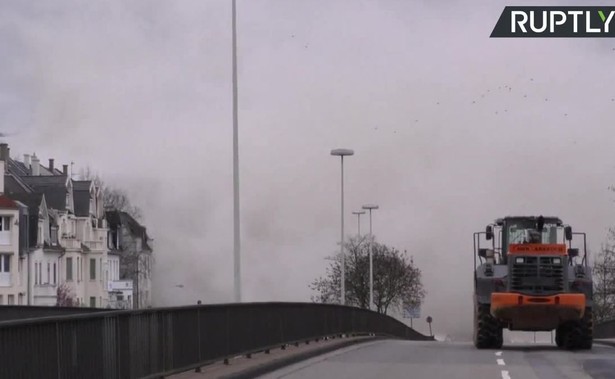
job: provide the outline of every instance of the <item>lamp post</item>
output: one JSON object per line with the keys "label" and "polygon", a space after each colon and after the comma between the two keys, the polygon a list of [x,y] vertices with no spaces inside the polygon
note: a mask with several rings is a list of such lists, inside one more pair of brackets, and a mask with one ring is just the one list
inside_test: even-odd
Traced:
{"label": "lamp post", "polygon": [[236,0],[232,0],[232,73],[233,105],[233,177],[234,199],[234,290],[236,302],[241,302],[240,260],[240,226],[239,221],[240,217],[239,190],[238,135],[238,103],[237,64],[236,11]]}
{"label": "lamp post", "polygon": [[360,216],[366,213],[365,211],[353,211],[352,213],[358,217],[358,235],[360,238]]}
{"label": "lamp post", "polygon": [[354,155],[354,151],[350,149],[345,149],[339,148],[331,151],[331,155],[335,156],[339,156],[341,159],[341,249],[341,305],[345,305],[345,264],[344,241],[344,172],[343,168],[344,156],[350,156]]}
{"label": "lamp post", "polygon": [[373,306],[373,245],[372,222],[372,210],[375,210],[379,208],[379,206],[374,204],[368,204],[361,207],[364,209],[369,210],[370,228],[370,235],[369,244],[370,242],[369,251],[369,282],[370,290],[369,288],[370,298],[369,306],[371,310]]}

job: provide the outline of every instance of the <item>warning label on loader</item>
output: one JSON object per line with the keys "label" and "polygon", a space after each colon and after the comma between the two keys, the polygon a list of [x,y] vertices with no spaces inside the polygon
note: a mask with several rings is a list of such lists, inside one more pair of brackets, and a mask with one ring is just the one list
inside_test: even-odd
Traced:
{"label": "warning label on loader", "polygon": [[567,253],[566,244],[511,244],[509,247],[509,253],[513,254],[517,253],[530,254],[551,254],[566,255]]}

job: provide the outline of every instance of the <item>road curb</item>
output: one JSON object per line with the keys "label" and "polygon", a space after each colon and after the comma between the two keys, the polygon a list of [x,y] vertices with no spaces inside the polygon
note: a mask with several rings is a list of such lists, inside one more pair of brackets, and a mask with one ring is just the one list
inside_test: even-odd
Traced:
{"label": "road curb", "polygon": [[390,339],[388,338],[375,336],[357,339],[353,339],[329,346],[324,346],[321,348],[306,352],[296,354],[286,358],[281,358],[234,374],[230,374],[226,376],[221,376],[220,379],[245,379],[254,378],[302,361],[340,349],[362,343],[371,342],[379,340]]}
{"label": "road curb", "polygon": [[615,341],[603,340],[598,339],[594,339],[594,343],[599,344],[607,345],[608,346],[615,347]]}

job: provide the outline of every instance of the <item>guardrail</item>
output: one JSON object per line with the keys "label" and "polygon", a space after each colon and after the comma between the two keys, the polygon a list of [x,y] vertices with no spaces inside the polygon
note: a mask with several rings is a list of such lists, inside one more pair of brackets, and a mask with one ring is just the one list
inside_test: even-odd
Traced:
{"label": "guardrail", "polygon": [[413,340],[434,340],[420,334],[394,318],[363,309],[336,305],[305,303],[243,303],[239,304],[206,305],[142,310],[113,311],[0,322],[0,365],[3,378],[84,378],[93,379],[156,378],[188,370],[240,355],[258,352],[288,344],[343,334],[373,334]]}
{"label": "guardrail", "polygon": [[594,338],[600,339],[601,338],[615,338],[615,320],[611,320],[603,322],[594,325]]}
{"label": "guardrail", "polygon": [[44,306],[11,305],[10,305],[0,305],[0,321],[13,320],[31,318],[66,315],[109,311],[109,309],[77,307],[66,307]]}

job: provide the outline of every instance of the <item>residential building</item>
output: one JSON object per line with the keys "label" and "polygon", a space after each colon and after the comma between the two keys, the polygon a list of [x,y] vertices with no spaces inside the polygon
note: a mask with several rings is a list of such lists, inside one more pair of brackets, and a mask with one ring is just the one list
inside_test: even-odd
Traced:
{"label": "residential building", "polygon": [[110,233],[109,232],[108,246],[110,251],[109,255],[118,255],[120,264],[119,270],[120,280],[132,280],[133,284],[133,308],[144,308],[151,307],[152,303],[151,288],[151,276],[153,264],[153,251],[152,246],[153,240],[148,237],[146,229],[128,213],[116,210],[107,210],[106,217]]}
{"label": "residential building", "polygon": [[108,288],[109,294],[109,302],[108,307],[118,309],[133,309],[134,306],[133,301],[133,279],[128,279],[120,280],[120,250],[113,250],[108,252],[109,274]]}
{"label": "residential building", "polygon": [[48,209],[44,193],[13,193],[9,197],[24,204],[28,207],[29,216],[21,223],[20,234],[24,234],[24,254],[27,258],[26,263],[26,271],[33,274],[27,276],[28,299],[27,304],[42,306],[55,306],[57,302],[57,289],[59,282],[59,263],[64,251],[58,240],[58,227],[53,210]]}
{"label": "residential building", "polygon": [[[27,287],[27,283],[24,279],[24,260],[20,252],[20,237],[19,233],[20,209],[25,206],[19,204],[2,193],[0,196],[0,305],[15,305],[24,304]],[[0,188],[4,188],[4,179],[1,175]],[[4,162],[0,162],[0,170],[4,171]]]}
{"label": "residential building", "polygon": [[152,240],[148,237],[146,229],[127,213],[105,210],[102,190],[89,180],[74,180],[68,173],[68,165],[63,165],[61,171],[55,168],[53,159],[49,159],[49,166],[42,165],[36,154],[24,154],[23,162],[12,158],[7,144],[0,142],[0,180],[0,304],[22,304],[52,306],[65,305],[129,309],[151,307]]}
{"label": "residential building", "polygon": [[0,160],[7,163],[5,173],[7,196],[11,198],[20,199],[27,207],[29,213],[27,261],[29,289],[28,303],[34,305],[57,305],[58,288],[64,285],[79,306],[102,307],[109,303],[107,279],[107,231],[102,204],[102,193],[89,181],[74,181],[68,175],[66,164],[61,172],[54,168],[54,160],[50,158],[48,167],[42,166],[36,154],[24,156],[24,163],[11,159],[7,144],[0,144]]}

